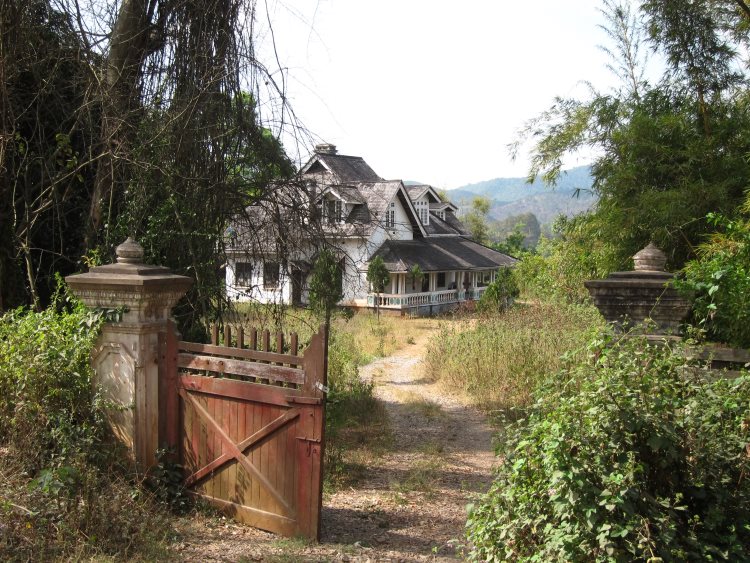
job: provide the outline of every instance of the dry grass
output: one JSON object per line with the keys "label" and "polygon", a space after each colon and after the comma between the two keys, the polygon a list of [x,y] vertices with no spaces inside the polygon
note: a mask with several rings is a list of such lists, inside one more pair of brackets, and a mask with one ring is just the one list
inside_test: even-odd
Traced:
{"label": "dry grass", "polygon": [[429,342],[425,374],[438,380],[453,393],[462,394],[467,401],[481,407],[491,409],[504,409],[528,405],[539,382],[562,367],[564,354],[573,355],[587,342],[590,329],[600,323],[596,310],[590,307],[543,303],[519,304],[503,314],[478,318],[473,326],[464,322],[446,326]]}

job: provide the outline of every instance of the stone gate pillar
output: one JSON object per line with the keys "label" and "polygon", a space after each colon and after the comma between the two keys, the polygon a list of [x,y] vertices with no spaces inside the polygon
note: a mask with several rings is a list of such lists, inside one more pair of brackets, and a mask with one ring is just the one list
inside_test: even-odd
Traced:
{"label": "stone gate pillar", "polygon": [[132,459],[140,469],[146,470],[156,464],[155,453],[159,445],[159,391],[160,341],[171,327],[170,318],[172,308],[191,286],[192,278],[173,274],[168,268],[143,264],[144,250],[138,243],[129,238],[116,249],[117,263],[92,268],[88,273],[69,276],[65,279],[73,293],[91,308],[123,310],[119,320],[106,323],[92,355],[92,364],[95,371],[95,381],[110,406],[107,410],[108,421],[115,436],[125,444]]}

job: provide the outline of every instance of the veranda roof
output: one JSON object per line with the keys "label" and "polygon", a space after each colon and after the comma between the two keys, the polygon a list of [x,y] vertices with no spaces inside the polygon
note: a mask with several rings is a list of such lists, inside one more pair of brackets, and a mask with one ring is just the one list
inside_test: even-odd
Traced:
{"label": "veranda roof", "polygon": [[389,272],[408,272],[414,265],[418,265],[423,272],[450,271],[455,270],[484,270],[512,266],[518,261],[512,257],[477,243],[465,237],[459,236],[443,236],[445,237],[426,238],[411,240],[388,240],[374,253],[372,257],[381,256]]}

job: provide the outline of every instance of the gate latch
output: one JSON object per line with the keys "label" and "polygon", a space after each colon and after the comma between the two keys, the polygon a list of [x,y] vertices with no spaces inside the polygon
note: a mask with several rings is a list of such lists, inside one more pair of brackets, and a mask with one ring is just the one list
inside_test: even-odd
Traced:
{"label": "gate latch", "polygon": [[326,394],[329,393],[329,387],[324,385],[319,381],[315,383],[315,387],[319,390]]}

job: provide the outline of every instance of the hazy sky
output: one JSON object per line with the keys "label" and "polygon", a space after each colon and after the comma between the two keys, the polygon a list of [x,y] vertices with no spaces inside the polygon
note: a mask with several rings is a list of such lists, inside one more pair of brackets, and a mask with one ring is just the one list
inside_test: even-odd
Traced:
{"label": "hazy sky", "polygon": [[[528,169],[525,155],[512,163],[507,147],[523,123],[548,107],[554,96],[585,95],[584,79],[604,90],[616,80],[605,67],[608,58],[597,46],[606,43],[606,34],[596,25],[602,23],[598,0],[538,0],[534,2],[505,0],[268,0],[278,57],[286,72],[287,94],[299,118],[318,140],[336,144],[341,154],[363,156],[379,175],[389,179],[417,180],[446,188],[497,177],[524,175]],[[259,53],[267,58],[272,37],[261,32]],[[583,158],[569,164],[584,164]]]}

